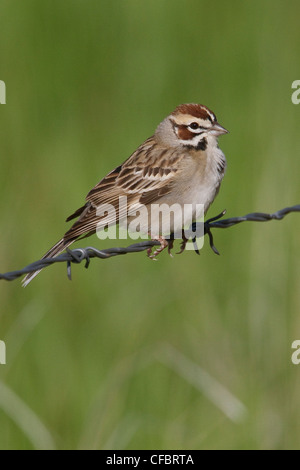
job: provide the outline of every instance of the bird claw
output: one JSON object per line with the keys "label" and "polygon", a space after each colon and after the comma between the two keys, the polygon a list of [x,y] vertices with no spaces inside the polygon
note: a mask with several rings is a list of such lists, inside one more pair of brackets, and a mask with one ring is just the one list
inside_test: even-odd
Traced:
{"label": "bird claw", "polygon": [[[172,255],[171,251],[174,247],[174,238],[170,238],[166,239],[165,238],[161,236],[157,236],[152,239],[154,241],[159,241],[160,243],[160,247],[156,249],[155,250],[153,254],[152,251],[152,247],[148,248],[147,251],[147,255],[150,259],[155,260],[157,260],[156,256],[160,254],[167,246],[168,248],[168,253],[173,259],[173,253]],[[188,240],[184,235],[183,233],[182,236],[182,241],[180,245],[180,251],[175,254],[182,254],[185,250]]]}
{"label": "bird claw", "polygon": [[182,234],[183,239],[182,237],[182,241],[180,245],[180,251],[175,254],[181,254],[185,251],[186,245],[188,241],[188,239],[183,235]]}
{"label": "bird claw", "polygon": [[159,241],[160,243],[160,247],[155,249],[154,253],[152,255],[152,247],[148,248],[147,252],[147,256],[151,259],[156,261],[157,260],[156,256],[158,256],[167,246],[168,248],[168,252],[172,257],[172,255],[169,250],[173,248],[173,242],[174,241],[165,239],[163,236],[158,236],[151,239],[154,241]]}
{"label": "bird claw", "polygon": [[172,248],[173,250],[174,244],[174,239],[169,239],[168,242],[168,254],[171,255],[169,256],[173,258],[173,254],[171,252]]}

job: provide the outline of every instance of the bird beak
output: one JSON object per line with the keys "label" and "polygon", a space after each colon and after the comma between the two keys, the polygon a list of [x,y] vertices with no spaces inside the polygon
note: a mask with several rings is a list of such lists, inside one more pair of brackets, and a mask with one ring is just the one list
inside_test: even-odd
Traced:
{"label": "bird beak", "polygon": [[220,135],[229,133],[229,131],[227,130],[218,123],[215,123],[210,129],[210,131],[213,135],[218,136]]}

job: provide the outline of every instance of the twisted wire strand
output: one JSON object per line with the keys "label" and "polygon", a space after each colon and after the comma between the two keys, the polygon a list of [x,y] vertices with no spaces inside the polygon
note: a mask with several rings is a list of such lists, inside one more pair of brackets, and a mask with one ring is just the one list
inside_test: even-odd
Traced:
{"label": "twisted wire strand", "polygon": [[[67,273],[70,280],[71,278],[71,263],[78,264],[85,260],[85,267],[88,268],[91,259],[94,258],[106,259],[110,257],[145,251],[152,247],[160,245],[160,241],[150,240],[145,241],[133,244],[127,247],[118,247],[99,250],[93,247],[77,248],[72,250],[68,249],[63,253],[53,258],[47,258],[36,261],[30,264],[22,269],[5,273],[0,275],[0,280],[12,281],[26,274],[42,269],[55,263],[63,262],[67,262]],[[256,212],[242,216],[222,219],[226,212],[224,211],[215,217],[211,218],[204,222],[204,234],[208,234],[211,249],[217,254],[220,254],[214,244],[213,237],[211,229],[216,228],[228,228],[246,221],[260,222],[264,222],[272,220],[282,220],[287,214],[295,212],[300,212],[300,204],[294,206],[288,207],[280,210],[272,214]],[[194,233],[199,227],[202,222],[194,222],[191,227]],[[195,238],[193,240],[195,252],[199,253]],[[175,238],[170,235],[170,239]]]}

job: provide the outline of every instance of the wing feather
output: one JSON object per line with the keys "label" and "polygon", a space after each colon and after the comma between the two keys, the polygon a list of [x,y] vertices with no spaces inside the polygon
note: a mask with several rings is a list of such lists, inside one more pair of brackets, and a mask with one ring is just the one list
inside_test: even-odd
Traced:
{"label": "wing feather", "polygon": [[[110,204],[115,207],[115,212],[110,218],[105,215],[105,224],[115,222],[114,216],[115,214],[118,222],[125,214],[119,212],[119,196],[126,196],[127,200],[128,206],[135,204],[136,209],[143,204],[146,205],[157,201],[163,196],[171,192],[174,178],[180,167],[180,162],[183,158],[182,153],[175,150],[173,152],[168,148],[163,147],[157,143],[152,136],[142,144],[124,163],[113,170],[94,187],[88,194],[86,198],[87,202],[85,206],[76,211],[69,219],[79,215],[79,218],[65,235],[66,240],[83,236],[95,232],[97,228],[101,227],[101,218],[97,214],[97,207],[103,204]],[[170,152],[167,159],[166,152]]]}

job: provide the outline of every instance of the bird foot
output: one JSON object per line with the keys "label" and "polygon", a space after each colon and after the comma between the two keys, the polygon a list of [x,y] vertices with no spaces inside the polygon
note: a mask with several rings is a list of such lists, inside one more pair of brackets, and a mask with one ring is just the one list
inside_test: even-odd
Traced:
{"label": "bird foot", "polygon": [[173,247],[173,240],[168,240],[166,239],[162,236],[154,236],[156,237],[152,238],[152,241],[159,241],[160,243],[160,247],[155,249],[154,253],[152,253],[152,247],[148,248],[147,252],[147,256],[151,259],[153,260],[157,260],[156,256],[158,256],[167,246],[168,248],[168,253],[169,253],[171,257],[172,255],[170,251]]}
{"label": "bird foot", "polygon": [[[173,258],[173,254],[171,252],[171,251],[174,247],[174,238],[172,237],[167,239],[162,236],[157,236],[151,239],[154,241],[159,241],[160,243],[160,247],[156,249],[155,250],[153,254],[152,251],[152,247],[148,248],[147,252],[147,256],[151,259],[154,260],[158,259],[155,257],[158,256],[167,246],[168,248],[168,254]],[[180,246],[180,251],[175,254],[182,254],[185,250],[188,240],[185,236],[183,232],[182,233],[182,240]]]}
{"label": "bird foot", "polygon": [[180,251],[175,254],[181,254],[185,251],[186,245],[188,241],[188,240],[184,235],[184,233],[182,233],[182,240],[180,246]]}

